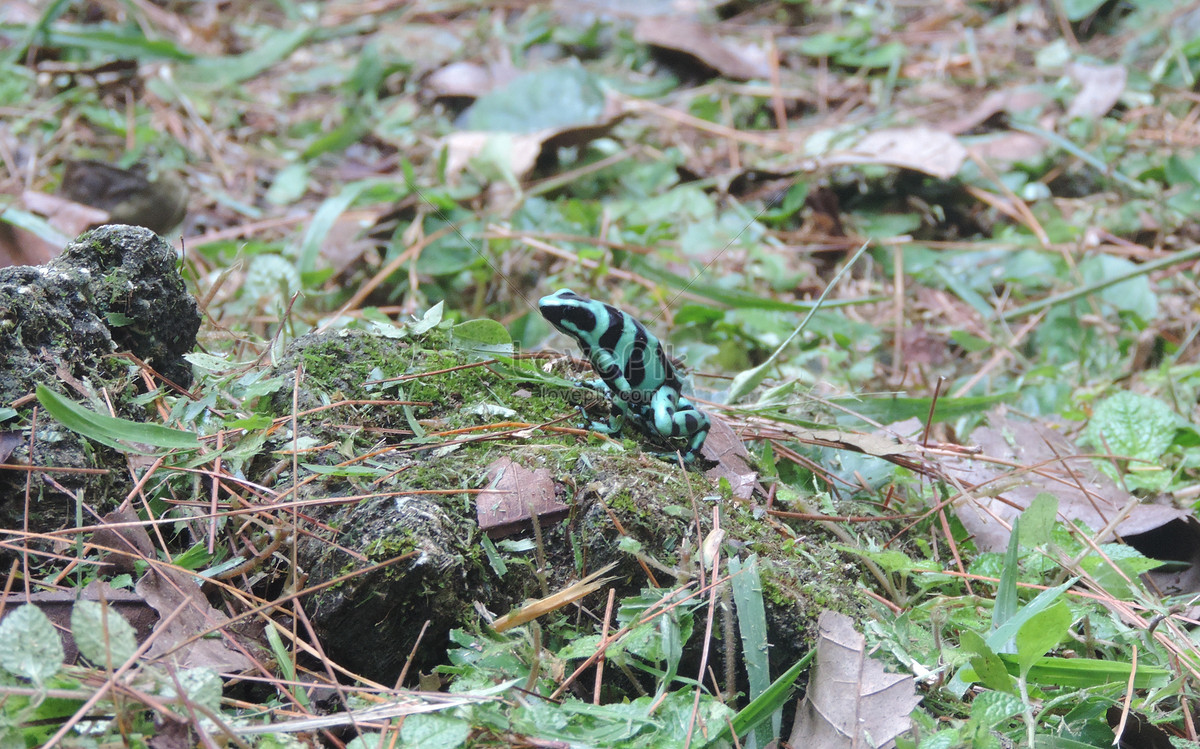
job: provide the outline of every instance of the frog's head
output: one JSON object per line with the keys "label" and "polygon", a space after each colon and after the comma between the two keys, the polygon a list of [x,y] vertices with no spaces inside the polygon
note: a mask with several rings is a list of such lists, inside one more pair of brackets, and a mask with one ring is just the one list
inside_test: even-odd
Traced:
{"label": "frog's head", "polygon": [[597,334],[598,321],[596,311],[597,303],[568,289],[561,289],[552,294],[542,297],[539,301],[539,310],[543,317],[560,331],[583,343],[593,344]]}

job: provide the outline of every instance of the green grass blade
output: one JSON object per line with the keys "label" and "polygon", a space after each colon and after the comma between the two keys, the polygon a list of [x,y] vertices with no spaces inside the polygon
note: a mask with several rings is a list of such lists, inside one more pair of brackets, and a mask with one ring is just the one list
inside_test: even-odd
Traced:
{"label": "green grass blade", "polygon": [[199,447],[197,436],[193,433],[154,424],[135,422],[98,413],[67,399],[42,385],[37,385],[36,395],[40,405],[65,427],[97,442],[121,451],[145,454],[150,453],[122,442],[126,442],[163,448],[192,449]]}
{"label": "green grass blade", "polygon": [[[1085,688],[1115,683],[1125,684],[1129,681],[1132,665],[1124,662],[1081,658],[1066,658],[1044,655],[1033,664],[1027,676],[1027,682],[1048,686],[1067,688]],[[1134,676],[1134,688],[1141,689],[1166,687],[1171,678],[1171,673],[1167,668],[1139,665]],[[1010,654],[998,654],[1010,674],[1019,676],[1020,668],[1017,656]]]}
{"label": "green grass blade", "polygon": [[769,718],[780,709],[790,696],[794,683],[815,656],[817,650],[813,649],[777,679],[760,695],[749,703],[732,718],[731,725],[737,736],[744,736]]}
{"label": "green grass blade", "polygon": [[[738,628],[742,642],[744,661],[748,677],[750,699],[754,700],[770,687],[769,649],[762,582],[759,570],[757,555],[752,555],[743,563],[736,557],[730,557],[729,564],[732,590],[736,609]],[[782,724],[782,709],[777,709],[771,716],[773,734],[767,736],[765,730],[758,731],[758,746],[765,747],[772,737],[779,735]]]}

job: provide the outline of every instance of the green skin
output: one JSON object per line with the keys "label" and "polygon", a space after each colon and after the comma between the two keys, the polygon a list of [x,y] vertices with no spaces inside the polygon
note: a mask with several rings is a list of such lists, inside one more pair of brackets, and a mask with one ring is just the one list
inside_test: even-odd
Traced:
{"label": "green skin", "polygon": [[[564,288],[539,300],[539,311],[553,326],[579,343],[600,379],[581,384],[609,394],[614,411],[607,422],[590,422],[590,429],[606,434],[617,434],[627,419],[648,437],[674,445],[684,445],[680,452],[685,463],[693,464],[699,456],[710,427],[710,418],[681,393],[681,381],[658,339],[634,318],[609,305],[586,298]],[[658,457],[675,461],[677,453],[653,453]]]}

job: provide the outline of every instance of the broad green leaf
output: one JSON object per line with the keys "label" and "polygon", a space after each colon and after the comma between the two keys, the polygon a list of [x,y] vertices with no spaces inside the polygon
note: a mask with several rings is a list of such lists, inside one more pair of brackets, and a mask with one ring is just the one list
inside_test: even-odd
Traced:
{"label": "broad green leaf", "polygon": [[436,713],[427,713],[406,716],[400,734],[402,745],[408,747],[437,747],[441,749],[454,749],[465,744],[472,730],[472,724],[465,720]]}
{"label": "broad green leaf", "polygon": [[17,608],[0,621],[0,667],[9,673],[29,680],[39,685],[57,673],[63,665],[64,655],[63,647],[58,634],[50,620],[37,606],[26,604]]}
{"label": "broad green leaf", "polygon": [[1104,4],[1105,0],[1063,0],[1061,7],[1068,19],[1073,23],[1081,21],[1088,17],[1097,10]]}
{"label": "broad green leaf", "polygon": [[1058,601],[1057,603],[1031,617],[1022,625],[1017,634],[1016,639],[1018,662],[1022,676],[1026,675],[1034,663],[1059,644],[1068,631],[1072,621],[1072,614],[1064,601]]}
{"label": "broad green leaf", "polygon": [[1114,455],[1131,457],[1147,461],[1156,461],[1172,444],[1176,430],[1177,418],[1168,405],[1153,397],[1123,390],[1105,399],[1095,407],[1092,418],[1085,431],[1085,437],[1088,443],[1098,450],[1110,450]]}
{"label": "broad green leaf", "polygon": [[73,605],[71,617],[71,630],[80,653],[97,667],[119,667],[132,657],[137,648],[136,635],[131,625],[113,608],[92,600],[79,600]]}
{"label": "broad green leaf", "polygon": [[502,88],[480,97],[463,115],[464,128],[468,130],[517,133],[531,133],[541,130],[596,123],[603,118],[605,110],[605,95],[599,79],[581,68],[572,66],[558,66],[520,76]]}
{"label": "broad green leaf", "polygon": [[977,695],[971,702],[970,714],[972,720],[983,726],[993,726],[1004,720],[1021,713],[1025,707],[1018,696],[1002,691],[988,691]]}
{"label": "broad green leaf", "polygon": [[[97,413],[63,397],[43,385],[37,385],[36,395],[40,405],[65,427],[95,441],[122,451],[148,455],[153,451],[144,451],[135,445],[148,445],[156,447],[182,449],[194,449],[200,446],[195,433],[174,429],[157,424],[134,422]],[[136,444],[124,444],[119,441]]]}
{"label": "broad green leaf", "polygon": [[[963,630],[959,636],[960,646],[966,651],[972,653],[970,661],[976,679],[989,688],[1013,694],[1017,693],[1016,685],[1001,659],[979,634],[971,630]],[[964,672],[963,679],[969,679],[971,675]]]}
{"label": "broad green leaf", "polygon": [[1134,313],[1143,320],[1150,320],[1156,317],[1158,312],[1158,302],[1148,276],[1136,273],[1139,265],[1127,259],[1107,254],[1089,256],[1079,263],[1078,270],[1081,278],[1087,284],[1105,283],[1111,278],[1124,278],[1127,279],[1098,291],[1096,296],[1120,311]]}
{"label": "broad green leaf", "polygon": [[1030,548],[1044,544],[1049,541],[1057,521],[1058,499],[1045,491],[1038,494],[1026,509],[1021,513],[1019,541],[1021,545]]}
{"label": "broad green leaf", "polygon": [[459,341],[479,345],[492,347],[497,346],[507,346],[511,348],[512,339],[507,330],[501,323],[490,319],[478,319],[461,323],[451,328],[451,335]]}

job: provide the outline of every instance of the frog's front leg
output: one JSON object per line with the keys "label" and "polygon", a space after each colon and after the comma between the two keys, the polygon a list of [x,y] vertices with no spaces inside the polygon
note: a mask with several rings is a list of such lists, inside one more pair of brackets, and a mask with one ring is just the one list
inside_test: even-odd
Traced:
{"label": "frog's front leg", "polygon": [[656,393],[651,401],[654,429],[665,440],[687,440],[687,447],[682,457],[686,463],[692,463],[699,455],[711,425],[708,415],[698,409],[687,398],[672,390],[663,388]]}

